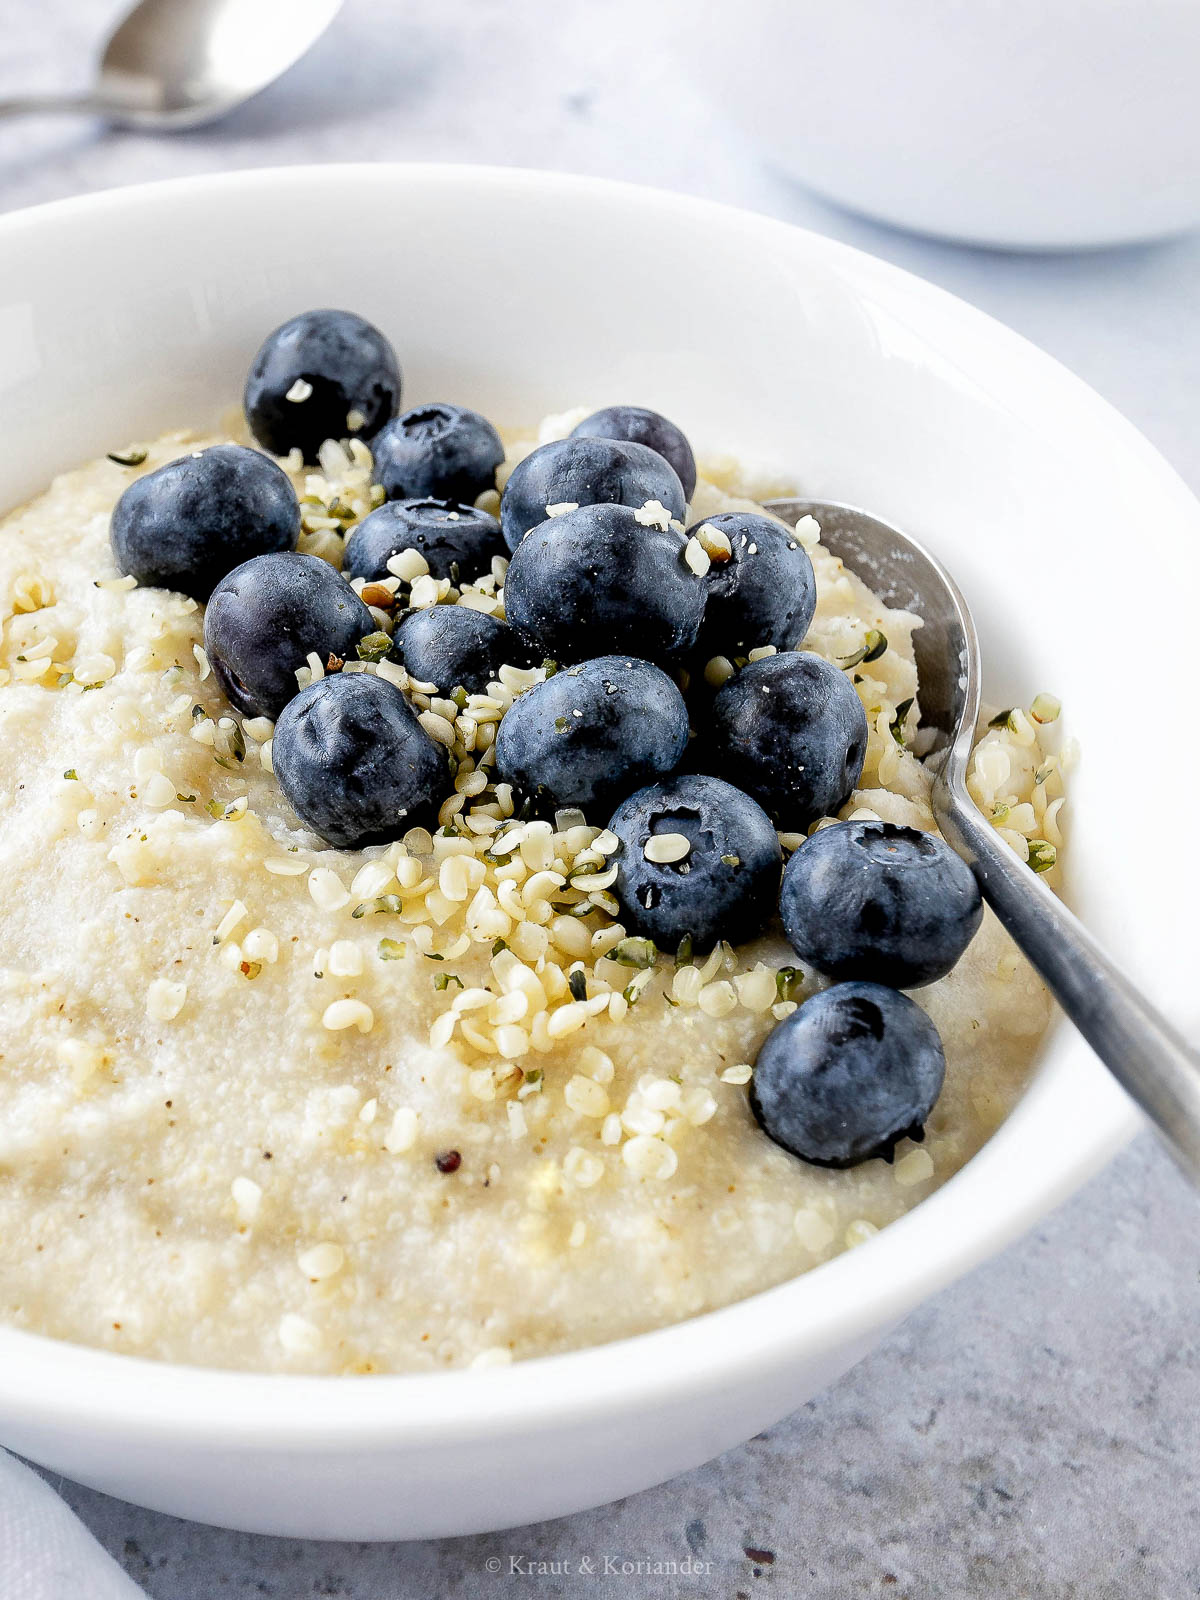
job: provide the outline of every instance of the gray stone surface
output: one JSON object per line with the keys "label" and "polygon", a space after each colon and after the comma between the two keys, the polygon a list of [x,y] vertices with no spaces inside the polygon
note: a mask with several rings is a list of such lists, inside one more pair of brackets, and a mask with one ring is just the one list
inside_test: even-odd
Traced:
{"label": "gray stone surface", "polygon": [[[64,1483],[68,1500],[154,1600],[328,1596],[349,1600],[591,1594],[743,1596],[994,1596],[1001,1600],[1172,1600],[1200,1594],[1200,1297],[1197,1204],[1160,1151],[1144,1137],[1070,1205],[1017,1247],[923,1309],[858,1369],[787,1421],[692,1475],[612,1507],[515,1533],[401,1546],[323,1545],[255,1538],[179,1523]],[[219,128],[161,141],[48,119],[0,125],[0,210],[115,184],[228,167],[342,159],[480,160],[564,168],[649,182],[751,206],[850,241],[929,277],[989,310],[1056,354],[1123,409],[1199,488],[1200,240],[1061,259],[969,251],[908,238],[836,212],[769,172],[676,72],[669,33],[655,7],[628,0],[449,0],[405,6],[350,0],[338,28],[284,81]],[[4,0],[0,91],[78,84],[87,54],[118,7],[109,0]],[[711,1567],[696,1577],[621,1572],[622,1563],[682,1562],[688,1556]],[[512,1559],[564,1570],[509,1573]],[[745,1547],[775,1555],[756,1564]]]}

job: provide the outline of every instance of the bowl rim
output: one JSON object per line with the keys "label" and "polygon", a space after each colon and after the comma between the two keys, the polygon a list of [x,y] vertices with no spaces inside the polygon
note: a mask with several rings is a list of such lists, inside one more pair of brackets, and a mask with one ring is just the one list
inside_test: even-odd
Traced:
{"label": "bowl rim", "polygon": [[[1039,1164],[1014,1146],[1040,1133],[1028,1093],[978,1154],[928,1198],[866,1243],[777,1286],[682,1322],[606,1344],[527,1359],[505,1367],[347,1377],[298,1375],[190,1366],[93,1348],[6,1326],[0,1328],[0,1413],[11,1427],[27,1421],[71,1432],[121,1433],[244,1451],[301,1447],[316,1454],[391,1442],[451,1444],[487,1433],[534,1435],[633,1408],[642,1396],[684,1404],[736,1384],[744,1367],[784,1375],[804,1351],[831,1351],[894,1324],[924,1299],[1006,1245],[1071,1194],[1124,1145],[1142,1123],[1131,1104],[1092,1061],[1098,1094],[1087,1127],[1041,1129],[1047,1159]],[[991,351],[1021,365],[1137,465],[1167,514],[1200,516],[1200,506],[1171,466],[1131,423],[1059,362],[1002,323],[924,279],[848,245],[745,208],[622,181],[528,168],[430,163],[356,162],[256,168],[126,186],[24,208],[0,218],[0,252],[45,226],[126,214],[170,201],[257,190],[276,205],[296,191],[311,197],[314,186],[367,182],[375,196],[382,186],[502,188],[514,199],[588,196],[593,202],[736,230],[745,249],[757,241],[798,258],[819,261],[853,285],[893,293],[986,340]],[[1056,1018],[1042,1052],[1077,1064],[1092,1059],[1081,1039]]]}

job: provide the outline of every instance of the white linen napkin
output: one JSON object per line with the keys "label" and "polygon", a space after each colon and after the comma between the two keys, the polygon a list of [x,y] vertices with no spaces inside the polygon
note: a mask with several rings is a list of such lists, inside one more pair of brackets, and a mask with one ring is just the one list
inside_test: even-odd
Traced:
{"label": "white linen napkin", "polygon": [[0,1449],[0,1595],[6,1600],[113,1600],[146,1600],[145,1592],[124,1573],[47,1483],[16,1459]]}

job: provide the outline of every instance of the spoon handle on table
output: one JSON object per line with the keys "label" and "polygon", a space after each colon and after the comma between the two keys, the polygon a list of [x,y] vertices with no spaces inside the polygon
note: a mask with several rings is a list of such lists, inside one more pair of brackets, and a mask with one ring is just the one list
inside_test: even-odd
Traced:
{"label": "spoon handle on table", "polygon": [[81,94],[37,95],[0,99],[0,119],[22,115],[75,114],[89,114],[101,116],[111,114],[112,109],[92,93]]}
{"label": "spoon handle on table", "polygon": [[1140,994],[1076,918],[1040,878],[1012,852],[977,809],[963,787],[942,777],[935,781],[933,800],[938,824],[950,845],[971,865],[983,895],[1013,939],[1045,981],[1061,1007],[1103,1063],[1159,1130],[1185,1171],[1200,1184],[1200,1057],[1161,1014]]}

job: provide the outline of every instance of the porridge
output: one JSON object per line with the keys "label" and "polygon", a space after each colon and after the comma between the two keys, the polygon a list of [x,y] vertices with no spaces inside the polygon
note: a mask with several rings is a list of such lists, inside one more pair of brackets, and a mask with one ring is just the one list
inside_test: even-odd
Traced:
{"label": "porridge", "polygon": [[[762,516],[766,485],[723,458],[702,461],[693,485],[686,441],[653,413],[563,415],[504,445],[476,414],[437,406],[398,416],[399,375],[385,350],[352,393],[272,336],[251,373],[248,435],[169,435],[67,473],[0,525],[0,858],[7,890],[0,916],[0,1319],[18,1328],[159,1359],[248,1369],[362,1373],[494,1364],[627,1336],[722,1305],[795,1275],[864,1240],[941,1184],[978,1149],[1018,1097],[1050,1014],[1045,990],[934,835],[911,636],[920,619],[887,609],[823,547],[811,518],[791,530]],[[1066,764],[1056,704],[1046,695],[991,719],[972,761],[971,792],[1022,858],[1054,878]],[[885,1121],[847,1131],[831,1107],[797,1099],[795,1052],[831,1047],[815,1020],[863,990],[892,1050]],[[914,901],[921,955],[901,924],[860,948],[837,852],[905,861],[934,852],[936,894]],[[772,703],[819,690],[847,727],[832,767],[819,750],[798,763],[743,684]],[[754,531],[803,582],[762,602],[795,638],[767,645],[723,570],[758,555]],[[163,530],[205,472],[252,527],[210,516],[201,551]],[[610,556],[569,564],[580,540]],[[636,560],[610,553],[633,536]]]}

